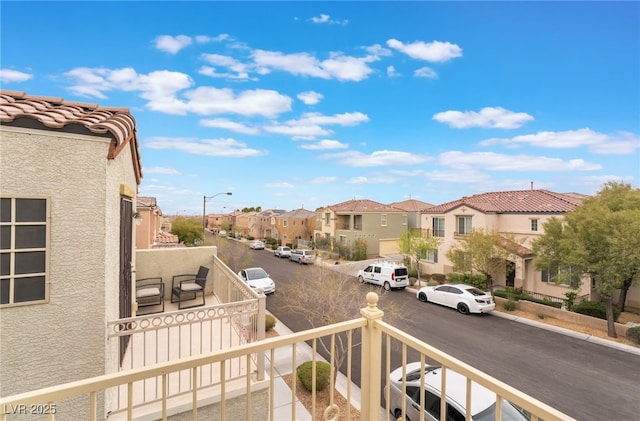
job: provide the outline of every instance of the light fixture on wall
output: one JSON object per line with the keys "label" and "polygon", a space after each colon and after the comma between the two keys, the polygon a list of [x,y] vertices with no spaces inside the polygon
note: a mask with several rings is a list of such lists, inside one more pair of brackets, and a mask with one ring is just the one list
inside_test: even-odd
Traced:
{"label": "light fixture on wall", "polygon": [[135,223],[137,226],[141,225],[141,224],[143,220],[142,216],[139,212],[135,212],[133,215],[133,219]]}

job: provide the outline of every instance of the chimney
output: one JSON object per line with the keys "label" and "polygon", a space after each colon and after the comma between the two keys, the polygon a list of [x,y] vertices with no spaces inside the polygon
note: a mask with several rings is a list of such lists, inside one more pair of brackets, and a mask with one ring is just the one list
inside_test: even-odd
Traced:
{"label": "chimney", "polygon": [[532,180],[530,183],[530,189],[533,190],[534,188],[534,183]]}

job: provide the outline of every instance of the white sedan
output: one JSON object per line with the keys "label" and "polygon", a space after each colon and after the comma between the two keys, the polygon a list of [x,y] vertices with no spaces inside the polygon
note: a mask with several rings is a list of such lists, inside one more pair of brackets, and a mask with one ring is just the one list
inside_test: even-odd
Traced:
{"label": "white sedan", "polygon": [[442,285],[422,287],[417,293],[417,297],[420,301],[434,303],[454,308],[463,314],[476,313],[486,313],[495,310],[495,303],[493,297],[489,294],[473,286],[462,284],[446,284]]}
{"label": "white sedan", "polygon": [[244,269],[238,272],[238,276],[253,289],[253,290],[257,292],[261,289],[263,290],[265,295],[274,293],[276,289],[275,282],[272,280],[264,269],[259,267],[253,267]]}
{"label": "white sedan", "polygon": [[259,240],[255,240],[250,243],[250,248],[256,250],[264,250],[265,248],[265,243]]}

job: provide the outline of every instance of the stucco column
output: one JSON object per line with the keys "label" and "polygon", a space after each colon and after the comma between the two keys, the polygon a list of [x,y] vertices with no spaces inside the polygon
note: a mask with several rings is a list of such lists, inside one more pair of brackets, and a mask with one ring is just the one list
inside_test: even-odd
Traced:
{"label": "stucco column", "polygon": [[379,418],[380,402],[381,366],[382,333],[376,322],[382,319],[384,312],[377,308],[379,297],[375,292],[370,292],[366,295],[367,307],[360,310],[361,315],[367,319],[367,324],[362,331],[361,364],[361,419],[366,420],[373,420]]}

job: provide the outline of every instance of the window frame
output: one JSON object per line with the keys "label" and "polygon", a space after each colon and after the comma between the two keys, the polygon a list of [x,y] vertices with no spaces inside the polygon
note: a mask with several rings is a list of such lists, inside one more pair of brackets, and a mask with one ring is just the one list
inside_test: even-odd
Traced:
{"label": "window frame", "polygon": [[[456,234],[459,235],[471,235],[473,231],[473,229],[472,216],[468,215],[457,215],[456,218],[456,227],[457,231]],[[463,230],[459,229],[461,228],[461,221],[469,221],[468,224],[464,224]]]}
{"label": "window frame", "polygon": [[531,218],[530,223],[530,230],[533,232],[538,232],[539,230],[539,220],[536,218]]}
{"label": "window frame", "polygon": [[381,226],[387,226],[388,222],[387,218],[387,214],[381,214],[381,220],[380,218]]}
{"label": "window frame", "polygon": [[[434,237],[440,238],[444,238],[445,236],[445,218],[443,217],[433,217],[432,220],[432,232]],[[436,228],[436,224],[439,225],[441,221],[441,227]]]}
{"label": "window frame", "polygon": [[[3,214],[0,223],[2,230],[9,229],[9,239],[8,244],[0,245],[0,253],[3,257],[8,255],[9,270],[4,274],[0,274],[1,283],[8,281],[8,301],[0,304],[0,308],[49,303],[50,263],[50,248],[51,226],[50,220],[51,210],[51,198],[47,196],[38,196],[7,195],[0,197],[1,201],[9,200],[9,215],[8,220]],[[21,221],[17,204],[20,200],[44,200],[44,213],[41,220]],[[30,279],[35,279],[42,283],[42,298],[21,300],[16,302],[16,281],[20,283],[21,279],[26,281]],[[27,253],[43,253],[42,272],[32,271],[17,273],[16,268],[20,255],[27,257]],[[42,233],[44,239],[36,237],[35,242],[42,242],[43,246],[35,245],[29,246],[25,244],[21,247],[19,243],[25,238],[18,238],[17,234],[21,227],[45,227]],[[33,230],[27,230],[26,234],[34,234]],[[38,278],[42,278],[41,282]]]}

